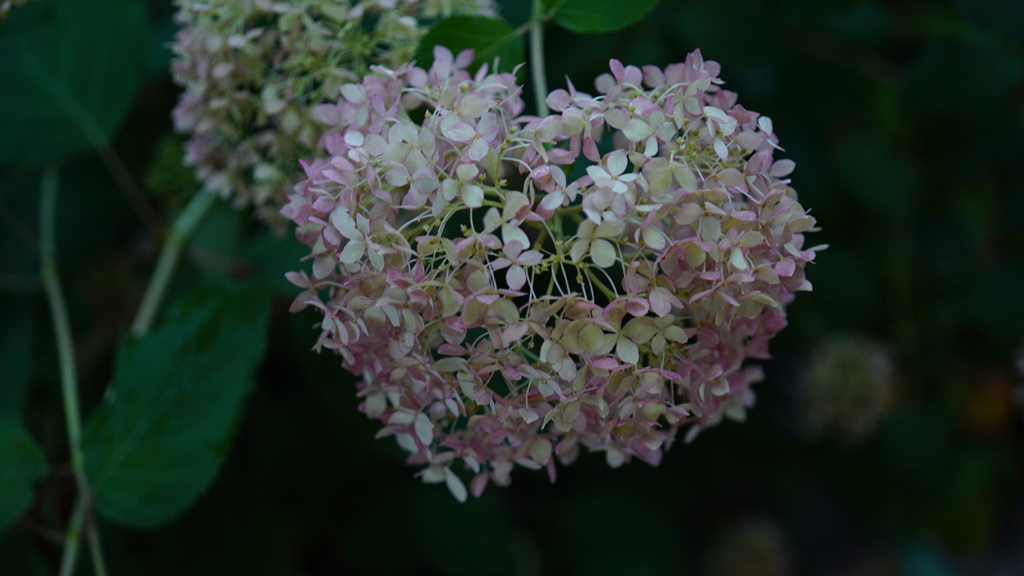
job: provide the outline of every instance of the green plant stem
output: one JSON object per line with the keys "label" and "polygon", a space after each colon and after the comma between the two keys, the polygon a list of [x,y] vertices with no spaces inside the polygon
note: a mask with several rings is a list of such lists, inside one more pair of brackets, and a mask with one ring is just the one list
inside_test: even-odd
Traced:
{"label": "green plant stem", "polygon": [[544,12],[543,0],[533,0],[532,18],[530,29],[530,63],[538,116],[547,116],[550,112],[546,103],[547,92],[546,71],[544,53],[544,25],[548,17]]}
{"label": "green plant stem", "polygon": [[82,498],[80,497],[76,501],[74,509],[65,535],[64,548],[59,576],[70,576],[74,573],[85,516],[84,505]]}
{"label": "green plant stem", "polygon": [[[54,165],[48,165],[42,174],[40,209],[40,241],[42,265],[41,277],[51,310],[58,351],[62,395],[72,468],[78,491],[78,499],[66,533],[61,575],[71,574],[74,569],[81,535],[90,504],[91,492],[85,474],[84,455],[81,446],[81,420],[79,410],[78,387],[72,336],[64,297],[60,283],[56,257],[56,210],[59,169]],[[95,540],[93,557],[96,575],[104,576],[99,538],[94,529]]]}
{"label": "green plant stem", "polygon": [[158,259],[155,269],[131,328],[131,333],[136,337],[144,335],[151,329],[157,313],[173,275],[174,270],[190,236],[212,205],[217,196],[207,190],[200,190],[192,199],[173,223],[170,233]]}
{"label": "green plant stem", "polygon": [[618,295],[603,282],[588,268],[586,271],[587,276],[592,283],[592,285],[596,285],[599,290],[611,301],[617,300]]}
{"label": "green plant stem", "polygon": [[106,576],[106,571],[98,529],[96,522],[92,521],[87,525],[88,535],[88,542],[95,576]]}

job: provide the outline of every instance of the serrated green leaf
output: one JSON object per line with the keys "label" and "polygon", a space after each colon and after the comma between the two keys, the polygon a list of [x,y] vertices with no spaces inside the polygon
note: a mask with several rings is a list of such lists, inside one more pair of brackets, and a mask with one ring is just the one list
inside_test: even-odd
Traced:
{"label": "serrated green leaf", "polygon": [[0,415],[0,492],[0,535],[16,521],[33,500],[33,483],[46,473],[46,462],[42,451],[15,418]]}
{"label": "serrated green leaf", "polygon": [[473,70],[485,63],[492,64],[497,56],[500,60],[498,69],[503,72],[510,72],[518,65],[524,62],[523,39],[509,24],[496,19],[480,16],[453,16],[435,23],[421,41],[417,50],[416,59],[419,66],[427,70],[433,61],[433,48],[438,45],[445,46],[455,55],[466,49],[474,49]]}
{"label": "serrated green leaf", "polygon": [[141,528],[156,527],[181,513],[211,484],[230,445],[245,398],[251,387],[251,376],[263,353],[269,294],[265,288],[252,286],[237,290],[219,289],[200,298],[192,298],[159,329],[140,339],[126,341],[119,351],[112,388],[107,398],[89,420],[84,441],[86,472],[95,493],[95,509],[107,519]]}
{"label": "serrated green leaf", "polygon": [[554,21],[562,27],[577,33],[600,33],[616,31],[627,27],[639,21],[657,6],[659,0],[634,0],[630,1],[616,0],[543,0],[547,9],[555,11]]}
{"label": "serrated green leaf", "polygon": [[106,143],[125,117],[140,86],[146,57],[145,43],[146,25],[144,9],[140,0],[50,0],[46,2],[34,2],[20,8],[0,25],[0,111],[0,163],[18,161],[33,164],[54,162]]}

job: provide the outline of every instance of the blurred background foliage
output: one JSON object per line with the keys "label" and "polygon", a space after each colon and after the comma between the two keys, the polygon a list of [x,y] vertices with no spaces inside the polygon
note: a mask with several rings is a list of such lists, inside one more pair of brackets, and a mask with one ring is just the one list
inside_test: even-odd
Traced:
{"label": "blurred background foliage", "polygon": [[[313,354],[315,316],[286,312],[294,290],[282,278],[304,251],[294,240],[274,236],[249,217],[221,205],[202,223],[171,294],[183,295],[212,278],[262,278],[276,287],[266,351],[234,443],[216,482],[185,514],[156,531],[136,531],[100,522],[111,573],[130,575],[420,574],[424,575],[577,574],[784,576],[1007,576],[1024,574],[1024,432],[1014,395],[1024,377],[1013,369],[1024,340],[1024,8],[1020,0],[663,0],[651,16],[620,33],[584,36],[549,27],[547,39],[549,87],[560,87],[565,76],[586,92],[611,57],[636,65],[677,62],[696,47],[723,66],[723,77],[745,107],[771,116],[787,155],[798,163],[793,184],[822,226],[812,241],[831,245],[807,273],[815,288],[789,306],[790,326],[774,343],[755,409],[745,424],[726,423],[671,451],[657,470],[638,462],[612,472],[600,456],[584,456],[550,485],[542,474],[518,470],[512,486],[459,506],[442,487],[421,485],[392,442],[372,440],[376,427],[356,411],[352,377],[342,372],[337,357]],[[168,74],[173,9],[167,0],[104,0],[103,5],[145,7],[147,26],[123,82],[139,77],[134,98],[103,102],[111,123],[123,115],[111,147],[127,173],[111,172],[108,153],[79,153],[62,164],[57,247],[75,332],[84,414],[97,405],[110,379],[115,347],[126,334],[160,244],[152,230],[168,223],[196,188],[168,119],[178,93]],[[63,528],[72,495],[49,313],[36,277],[39,256],[35,244],[39,172],[30,155],[47,146],[46,131],[15,134],[0,124],[0,151],[23,150],[0,166],[0,412],[18,414],[47,455],[51,470],[19,524],[0,536],[0,574],[52,573],[60,554],[52,532]],[[528,19],[529,1],[506,0],[502,15],[514,26]]]}

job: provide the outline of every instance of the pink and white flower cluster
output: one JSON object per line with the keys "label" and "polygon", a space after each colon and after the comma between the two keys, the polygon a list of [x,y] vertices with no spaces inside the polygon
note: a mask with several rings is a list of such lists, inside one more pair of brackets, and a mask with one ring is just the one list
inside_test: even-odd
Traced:
{"label": "pink and white flower cluster", "polygon": [[624,66],[616,60],[597,81],[597,97],[570,88],[553,92],[546,100],[555,113],[544,118],[525,116],[515,75],[466,71],[473,56],[436,49],[433,67],[376,68],[360,82],[342,85],[337,104],[319,106],[317,115],[337,133],[324,137],[325,156],[304,164],[307,179],[296,187],[282,213],[297,224],[297,237],[311,248],[312,270],[290,273],[291,280],[305,289],[292,308],[316,307],[323,315],[319,345],[340,354],[346,368],[360,376],[361,411],[385,424],[379,436],[393,436],[428,482],[445,482],[459,500],[467,496],[462,470],[470,472],[469,491],[478,496],[489,482],[507,486],[513,466],[545,470],[555,479],[555,458],[570,463],[582,447],[603,453],[612,467],[637,458],[656,465],[682,426],[688,428],[687,440],[726,417],[741,420],[755,399],[750,385],[762,378],[761,369],[744,361],[768,356],[768,341],[787,324],[784,308],[796,291],[811,289],[803,270],[816,254],[804,246],[804,234],[815,226],[788,182],[794,162],[774,158],[779,149],[770,119],[737,105],[735,94],[721,88],[718,65],[694,53],[667,68]]}
{"label": "pink and white flower cluster", "polygon": [[426,29],[425,22],[453,14],[494,15],[492,0],[177,0],[176,21],[182,26],[172,50],[176,56],[172,69],[175,81],[185,89],[174,112],[175,129],[189,135],[185,163],[194,166],[199,183],[229,199],[238,207],[254,207],[264,217],[275,217],[299,175],[299,159],[313,156],[324,127],[311,116],[314,106],[337,98],[339,85],[356,80],[374,63],[393,67],[410,60]]}

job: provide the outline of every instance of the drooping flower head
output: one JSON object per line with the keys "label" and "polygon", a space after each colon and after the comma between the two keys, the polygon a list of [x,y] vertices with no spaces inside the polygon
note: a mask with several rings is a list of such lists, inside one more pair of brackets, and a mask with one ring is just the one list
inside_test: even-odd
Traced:
{"label": "drooping flower head", "polygon": [[409,60],[425,30],[424,22],[455,13],[494,14],[491,0],[190,0],[177,0],[176,20],[182,26],[174,46],[173,77],[185,89],[174,112],[175,127],[190,136],[186,151],[186,163],[195,166],[197,179],[206,187],[230,198],[235,205],[258,208],[263,216],[275,216],[295,181],[300,176],[298,160],[312,156],[324,128],[312,117],[311,110],[316,105],[337,99],[339,85],[359,79],[373,63],[394,67]]}
{"label": "drooping flower head", "polygon": [[283,210],[311,250],[312,270],[290,273],[291,281],[305,288],[293,308],[314,307],[323,312],[319,345],[341,354],[346,368],[361,376],[362,411],[385,424],[381,436],[393,436],[428,482],[446,482],[458,499],[466,496],[461,472],[471,472],[470,491],[478,495],[489,482],[508,484],[512,467],[545,468],[554,479],[554,456],[568,464],[582,447],[603,452],[612,467],[636,457],[656,465],[681,426],[689,439],[726,416],[741,420],[754,399],[750,384],[762,378],[760,368],[744,361],[768,356],[768,340],[786,325],[784,307],[796,291],[811,289],[803,270],[816,253],[804,246],[804,233],[815,225],[786,179],[794,163],[774,158],[779,148],[769,119],[736,104],[736,95],[721,88],[717,63],[704,61],[699,52],[662,70],[611,63],[611,73],[598,78],[598,97],[570,89],[554,91],[547,99],[555,114],[542,118],[525,116],[514,75],[466,71],[473,56],[436,49],[433,67],[376,68],[360,82],[344,85],[338,103],[319,107],[318,116],[340,129],[324,139],[326,155],[305,165],[307,175]]}

